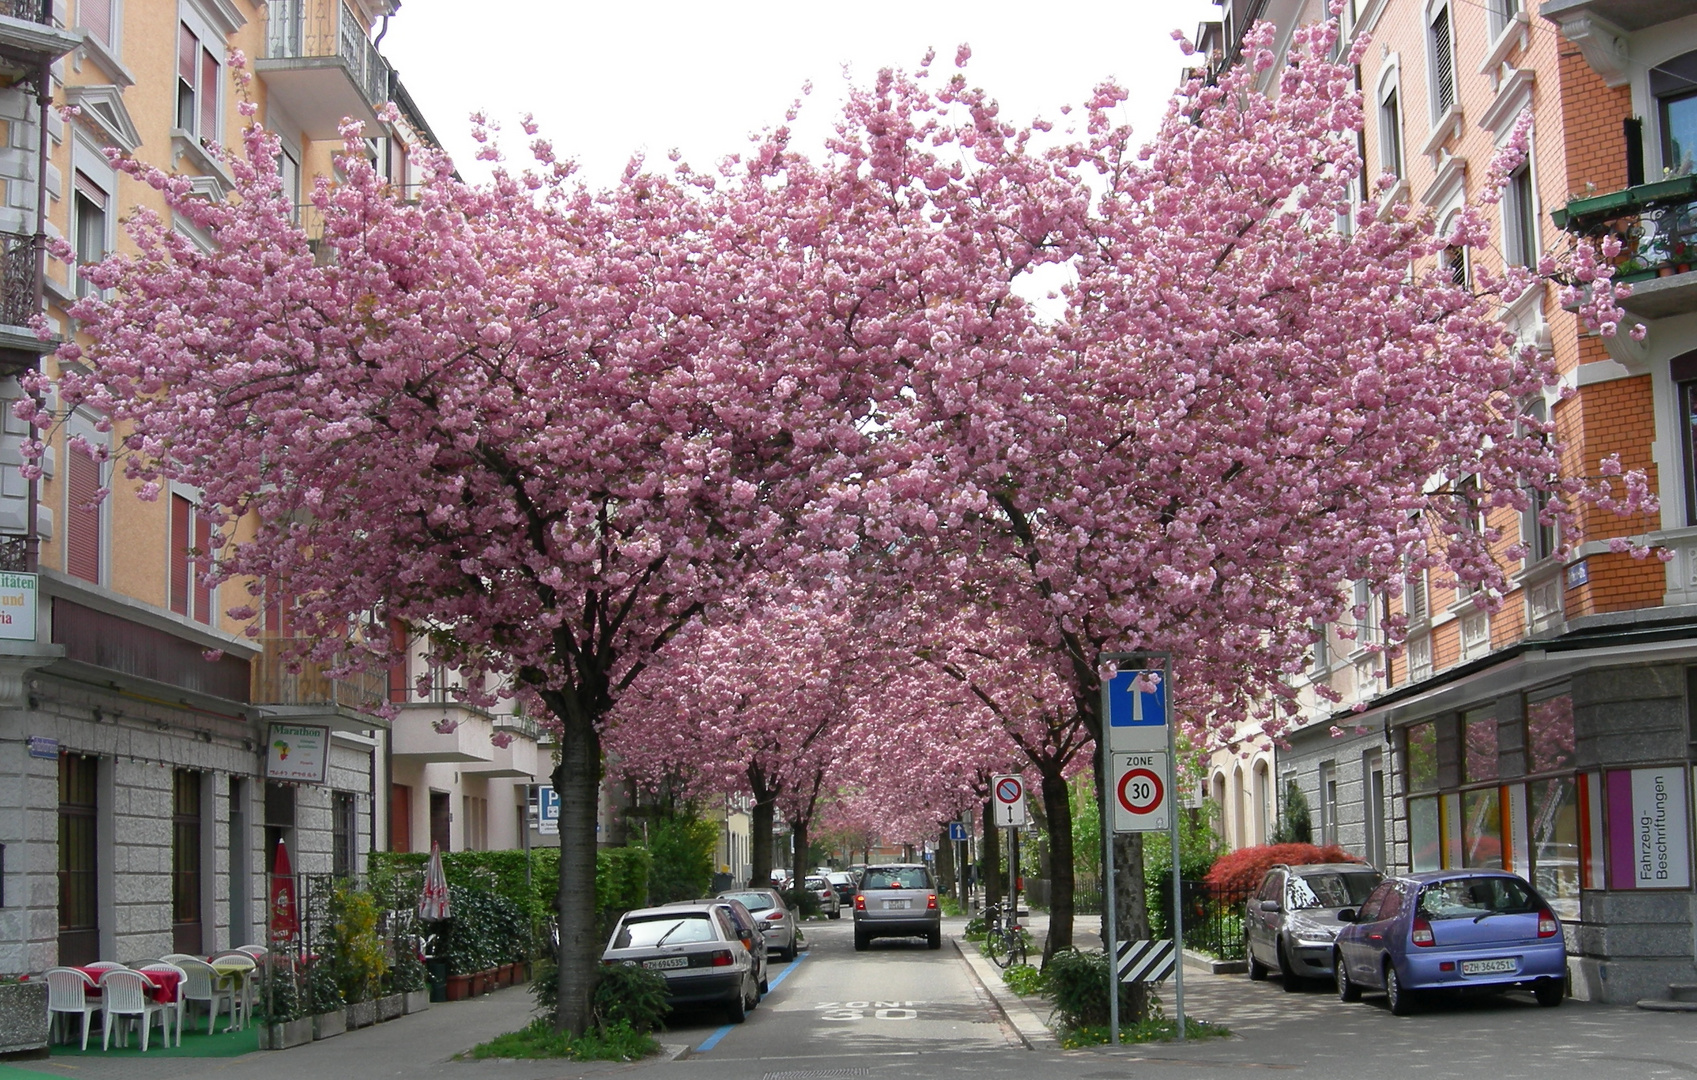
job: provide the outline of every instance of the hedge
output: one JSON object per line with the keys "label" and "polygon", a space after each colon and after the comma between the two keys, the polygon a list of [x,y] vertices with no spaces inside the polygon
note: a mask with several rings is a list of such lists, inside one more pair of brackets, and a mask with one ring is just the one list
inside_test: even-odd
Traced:
{"label": "hedge", "polygon": [[[442,853],[444,872],[449,885],[488,891],[514,902],[533,925],[552,915],[558,882],[558,848],[533,848],[529,853],[531,885],[527,893],[525,883],[526,853],[522,851],[470,851]],[[644,849],[636,847],[604,848],[597,852],[596,894],[598,915],[603,917],[646,905],[651,855]],[[379,895],[389,895],[398,877],[422,876],[430,858],[426,853],[371,852],[368,865],[368,880]]]}
{"label": "hedge", "polygon": [[1259,886],[1268,869],[1277,864],[1298,865],[1325,863],[1362,863],[1363,859],[1335,845],[1322,847],[1310,844],[1289,843],[1254,846],[1240,849],[1222,856],[1214,863],[1204,879],[1208,886],[1217,892],[1247,895]]}

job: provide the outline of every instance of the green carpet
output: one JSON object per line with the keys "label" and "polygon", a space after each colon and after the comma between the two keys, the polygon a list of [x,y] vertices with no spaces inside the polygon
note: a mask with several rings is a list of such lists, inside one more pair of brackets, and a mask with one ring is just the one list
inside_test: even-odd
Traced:
{"label": "green carpet", "polygon": [[[227,1033],[220,1031],[211,1035],[205,1034],[205,1018],[201,1017],[198,1026],[192,1022],[185,1025],[181,1046],[163,1047],[158,1027],[153,1029],[148,1051],[143,1056],[137,1033],[131,1032],[128,1048],[117,1046],[117,1031],[113,1035],[113,1045],[109,1051],[101,1051],[99,1029],[90,1031],[88,1054],[112,1057],[182,1057],[201,1058],[234,1057],[258,1051],[258,1025]],[[80,1047],[80,1027],[77,1027],[76,1042],[51,1046],[51,1057],[56,1058],[85,1056]],[[220,1027],[227,1021],[220,1019]]]}

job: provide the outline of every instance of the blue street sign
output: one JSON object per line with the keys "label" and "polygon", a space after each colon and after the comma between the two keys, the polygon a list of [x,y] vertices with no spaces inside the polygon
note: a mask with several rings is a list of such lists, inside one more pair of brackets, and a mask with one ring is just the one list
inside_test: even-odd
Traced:
{"label": "blue street sign", "polygon": [[964,841],[968,839],[968,831],[964,822],[949,822],[949,837],[951,841]]}
{"label": "blue street sign", "polygon": [[1160,670],[1119,670],[1111,680],[1109,686],[1110,727],[1164,727],[1167,722],[1167,686]]}
{"label": "blue street sign", "polygon": [[556,790],[550,785],[538,785],[538,832],[545,834],[554,834],[558,832],[560,813],[560,799]]}

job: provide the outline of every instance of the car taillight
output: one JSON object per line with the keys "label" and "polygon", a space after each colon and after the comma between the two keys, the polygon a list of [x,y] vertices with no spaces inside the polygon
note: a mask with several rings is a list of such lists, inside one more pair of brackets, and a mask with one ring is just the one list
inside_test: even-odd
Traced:
{"label": "car taillight", "polygon": [[1560,924],[1552,912],[1547,909],[1539,913],[1538,926],[1538,938],[1547,938],[1556,936],[1560,931]]}
{"label": "car taillight", "polygon": [[717,967],[724,966],[731,966],[734,962],[733,954],[728,950],[717,950],[710,954],[711,966]]}
{"label": "car taillight", "polygon": [[927,910],[937,910],[937,898],[936,894],[928,894]]}
{"label": "car taillight", "polygon": [[857,894],[854,899],[854,906],[857,911],[864,911],[866,908],[866,903],[865,896],[861,894]]}
{"label": "car taillight", "polygon": [[1423,917],[1417,917],[1414,921],[1411,935],[1413,943],[1420,947],[1431,947],[1434,943],[1434,935],[1429,921]]}
{"label": "car taillight", "polygon": [[764,917],[770,921],[781,921],[784,917],[784,912],[775,910],[767,913]]}

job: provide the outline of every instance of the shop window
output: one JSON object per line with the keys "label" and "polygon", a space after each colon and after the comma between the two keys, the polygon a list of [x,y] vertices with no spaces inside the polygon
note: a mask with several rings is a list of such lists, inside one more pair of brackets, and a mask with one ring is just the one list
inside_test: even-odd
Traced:
{"label": "shop window", "polygon": [[1575,761],[1576,739],[1572,695],[1564,690],[1549,696],[1529,698],[1526,709],[1528,773],[1533,775],[1572,768]]}
{"label": "shop window", "polygon": [[1413,791],[1434,790],[1438,785],[1437,746],[1436,726],[1434,722],[1427,722],[1411,725],[1404,729],[1404,756],[1408,790]]}
{"label": "shop window", "polygon": [[173,951],[194,954],[202,953],[202,923],[201,919],[202,873],[201,849],[202,813],[201,772],[178,768],[173,775],[172,917]]}
{"label": "shop window", "polygon": [[72,753],[61,753],[59,762],[58,854],[59,915],[58,958],[62,965],[83,965],[99,960],[97,825],[98,758]]}
{"label": "shop window", "polygon": [[1531,879],[1537,891],[1547,899],[1559,918],[1576,921],[1580,914],[1580,874],[1579,809],[1577,786],[1573,776],[1531,781],[1528,785]]}
{"label": "shop window", "polygon": [[1408,800],[1410,855],[1411,868],[1416,871],[1442,869],[1442,852],[1439,801],[1435,796]]}
{"label": "shop window", "polygon": [[1489,788],[1462,792],[1462,865],[1467,868],[1500,869],[1504,868],[1504,849],[1500,790]]}
{"label": "shop window", "polygon": [[1474,710],[1463,717],[1464,751],[1464,782],[1475,783],[1498,779],[1498,738],[1497,721],[1488,710]]}

